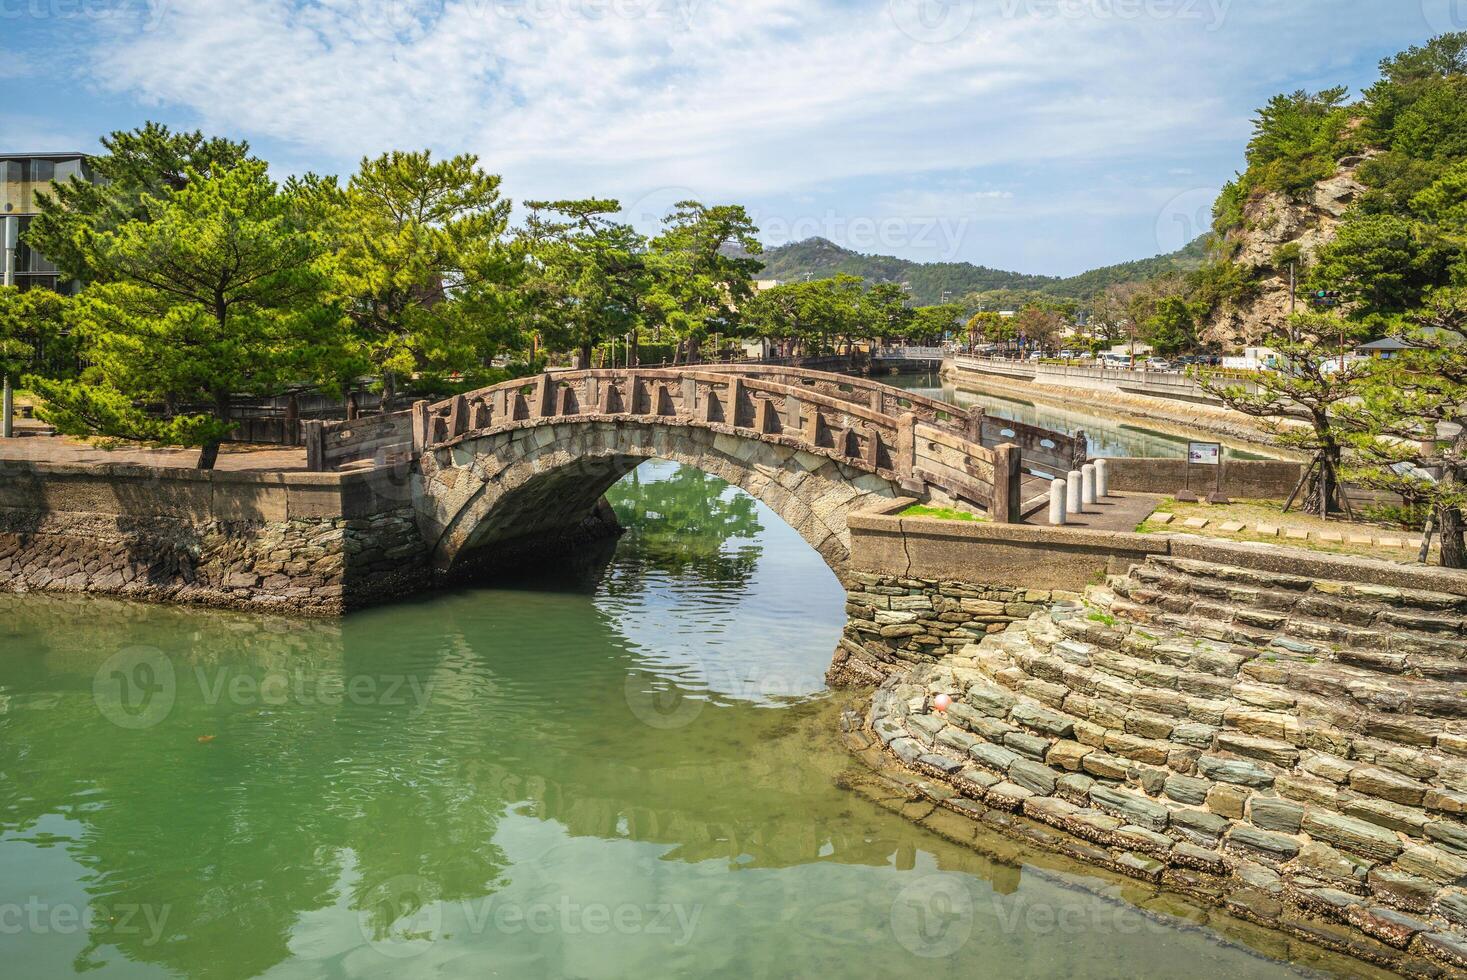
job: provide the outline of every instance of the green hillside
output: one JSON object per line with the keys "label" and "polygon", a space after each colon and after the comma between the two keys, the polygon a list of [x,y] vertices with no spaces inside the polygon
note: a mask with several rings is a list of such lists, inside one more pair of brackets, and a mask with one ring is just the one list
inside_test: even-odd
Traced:
{"label": "green hillside", "polygon": [[843,273],[860,276],[870,282],[909,283],[914,303],[922,305],[938,304],[945,297],[952,301],[971,294],[1003,290],[1046,295],[1058,299],[1086,300],[1113,284],[1148,280],[1164,274],[1189,270],[1201,264],[1204,249],[1200,239],[1177,253],[1108,266],[1067,278],[1029,274],[1000,270],[964,262],[923,263],[887,256],[862,254],[818,237],[766,250],[759,258],[765,266],[759,277],[787,281],[827,278]]}

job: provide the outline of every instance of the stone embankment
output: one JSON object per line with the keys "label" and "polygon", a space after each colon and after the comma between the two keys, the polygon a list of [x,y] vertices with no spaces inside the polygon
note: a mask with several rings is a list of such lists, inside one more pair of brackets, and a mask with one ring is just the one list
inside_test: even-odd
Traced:
{"label": "stone embankment", "polygon": [[390,470],[347,474],[206,472],[127,465],[91,466],[5,461],[0,466],[0,588],[6,591],[103,594],[142,600],[326,615],[415,591],[427,580],[426,555],[404,475]]}
{"label": "stone embankment", "polygon": [[1026,613],[1025,602],[982,607],[985,625],[970,642],[942,641],[946,655],[890,677],[876,693],[862,728],[890,764],[921,775],[932,799],[949,809],[1090,863],[1198,897],[1248,919],[1414,976],[1467,973],[1467,596],[1316,578],[1154,555],[1075,599],[1052,603],[1004,626],[1004,620]]}
{"label": "stone embankment", "polygon": [[1114,416],[1117,420],[1137,422],[1162,432],[1185,437],[1204,433],[1221,440],[1278,454],[1275,436],[1263,429],[1257,420],[1218,405],[1198,403],[1131,391],[1105,390],[1088,386],[1066,387],[1063,378],[1056,378],[1044,384],[1018,376],[1003,376],[985,371],[969,369],[961,361],[945,361],[940,377],[960,391],[997,394],[1022,400],[1039,400],[1045,404],[1077,412]]}

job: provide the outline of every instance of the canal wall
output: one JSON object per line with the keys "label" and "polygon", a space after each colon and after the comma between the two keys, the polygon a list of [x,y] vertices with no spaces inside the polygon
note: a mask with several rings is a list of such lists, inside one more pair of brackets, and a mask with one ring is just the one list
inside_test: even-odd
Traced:
{"label": "canal wall", "polygon": [[[1467,975],[1467,576],[1460,571],[1171,535],[1144,546],[1131,535],[1116,537],[1114,558],[1082,545],[880,515],[861,519],[854,553],[891,563],[885,574],[868,571],[851,576],[853,626],[842,641],[845,658],[886,676],[863,716],[848,719],[853,744],[876,766],[904,777],[912,792],[953,812],[1080,860],[1194,896],[1255,922],[1414,976]],[[939,580],[911,577],[922,542],[942,537],[969,541],[970,564]],[[1013,554],[1026,549],[1037,565],[1063,565],[1042,588],[1006,603],[982,598],[1020,568]],[[921,645],[871,632],[871,625],[917,627],[946,623],[967,635]],[[991,577],[978,577],[985,549],[1008,550]]]}
{"label": "canal wall", "polygon": [[941,378],[959,390],[996,394],[1025,401],[1038,399],[1050,405],[1082,413],[1112,415],[1118,419],[1138,422],[1161,431],[1186,436],[1202,433],[1221,440],[1255,446],[1269,453],[1277,453],[1276,437],[1261,428],[1257,420],[1221,406],[1167,396],[1160,388],[1149,390],[1136,384],[1124,388],[1090,383],[1078,386],[1064,384],[1068,376],[1055,374],[1042,384],[1035,379],[1034,367],[1018,362],[991,362],[962,358],[942,364]]}
{"label": "canal wall", "polygon": [[1242,499],[1284,500],[1298,486],[1305,464],[1290,460],[1251,460],[1223,459],[1218,466],[1190,465],[1184,458],[1110,458],[1109,462],[1109,488],[1113,491],[1173,495],[1186,488],[1203,495],[1218,489],[1229,498]]}
{"label": "canal wall", "polygon": [[0,460],[0,590],[113,595],[137,599],[327,615],[412,592],[427,581],[424,549],[413,512],[411,478],[403,468],[377,468],[345,473],[266,473],[203,471],[128,465],[74,465]]}

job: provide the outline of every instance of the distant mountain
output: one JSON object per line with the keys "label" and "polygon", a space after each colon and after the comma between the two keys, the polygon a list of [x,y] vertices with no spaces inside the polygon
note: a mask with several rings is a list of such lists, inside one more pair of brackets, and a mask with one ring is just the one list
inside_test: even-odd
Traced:
{"label": "distant mountain", "polygon": [[952,302],[970,293],[997,290],[1031,291],[1058,298],[1086,299],[1116,283],[1136,281],[1197,267],[1203,255],[1201,238],[1177,253],[1100,268],[1069,278],[1026,274],[994,269],[965,262],[922,263],[889,256],[868,255],[847,249],[821,237],[814,238],[769,249],[759,256],[765,267],[758,278],[796,281],[806,278],[827,278],[843,273],[860,276],[871,282],[909,282],[913,299],[919,306],[941,303],[944,292]]}

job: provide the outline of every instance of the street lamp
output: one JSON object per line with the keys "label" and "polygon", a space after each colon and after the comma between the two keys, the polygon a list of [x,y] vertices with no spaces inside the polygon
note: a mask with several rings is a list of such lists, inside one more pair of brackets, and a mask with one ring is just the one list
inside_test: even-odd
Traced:
{"label": "street lamp", "polygon": [[0,218],[3,224],[4,265],[3,286],[14,286],[15,270],[15,259],[18,242],[19,220],[17,216],[7,215]]}
{"label": "street lamp", "polygon": [[[15,276],[15,259],[18,242],[19,219],[15,216],[7,215],[0,218],[3,223],[3,244],[4,248],[3,283],[4,287],[13,287]],[[3,379],[3,394],[0,394],[0,438],[8,439],[13,437],[13,390],[10,376],[7,370]]]}

